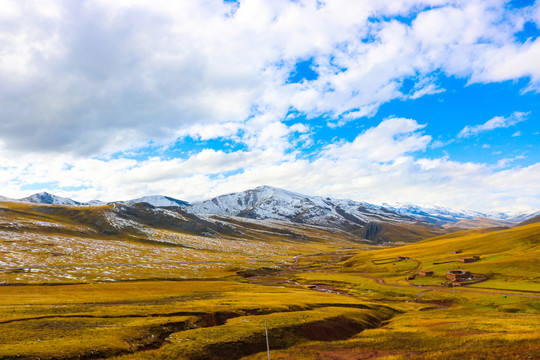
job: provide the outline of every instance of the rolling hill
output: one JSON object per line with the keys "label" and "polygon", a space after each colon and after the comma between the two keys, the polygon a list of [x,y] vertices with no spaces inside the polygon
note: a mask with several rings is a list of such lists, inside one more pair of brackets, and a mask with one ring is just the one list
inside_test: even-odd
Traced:
{"label": "rolling hill", "polygon": [[522,226],[530,224],[532,224],[540,222],[540,214],[538,215],[537,215],[528,219],[528,220],[522,222],[515,226]]}
{"label": "rolling hill", "polygon": [[[146,202],[99,205],[62,205],[20,202],[4,202],[0,204],[0,358],[95,359],[244,359],[257,360],[266,359],[265,324],[269,334],[272,359],[349,359],[353,358],[439,359],[473,358],[496,359],[538,358],[540,354],[538,321],[540,292],[538,258],[540,254],[540,222],[506,229],[474,229],[432,237],[402,246],[387,243],[392,240],[402,243],[437,235],[439,228],[407,223],[369,221],[354,231],[278,219],[255,219],[238,215],[195,214],[180,206],[156,207]],[[459,268],[472,272],[481,282],[448,287],[445,271]],[[480,261],[462,264],[458,259],[477,255]],[[432,277],[419,276],[419,270],[433,271]],[[263,209],[274,201],[261,199]]]}
{"label": "rolling hill", "polygon": [[[539,264],[540,250],[540,222],[517,227],[504,229],[481,229],[467,230],[422,240],[409,245],[376,251],[366,252],[353,257],[347,261],[348,266],[367,271],[379,273],[389,271],[388,275],[393,277],[395,281],[406,283],[404,278],[412,272],[392,273],[389,266],[376,265],[378,259],[396,259],[400,257],[405,257],[413,260],[417,264],[416,269],[433,271],[435,278],[420,278],[419,284],[434,284],[446,281],[445,276],[447,270],[461,268],[472,272],[486,275],[491,280],[472,286],[508,289],[519,288],[540,290]],[[458,259],[471,258],[478,255],[479,260],[471,263],[462,263]]]}
{"label": "rolling hill", "polygon": [[12,199],[0,196],[0,201],[66,205],[92,205],[148,203],[155,207],[181,207],[194,215],[221,215],[263,220],[276,220],[338,228],[349,231],[355,231],[362,228],[368,223],[387,223],[452,228],[472,228],[483,227],[490,221],[492,226],[512,226],[535,216],[539,212],[517,212],[509,214],[499,212],[483,213],[474,211],[454,210],[438,206],[421,206],[406,204],[389,204],[377,205],[351,200],[301,194],[265,185],[256,188],[236,193],[223,195],[207,200],[191,203],[171,197],[162,195],[151,195],[129,200],[105,203],[99,200],[81,202],[47,193],[39,193],[20,199]]}

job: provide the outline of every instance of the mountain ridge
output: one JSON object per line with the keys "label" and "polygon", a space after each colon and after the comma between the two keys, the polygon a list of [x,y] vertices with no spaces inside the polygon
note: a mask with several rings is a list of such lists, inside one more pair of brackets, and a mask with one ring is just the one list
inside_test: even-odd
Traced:
{"label": "mountain ridge", "polygon": [[161,195],[148,195],[150,196],[145,196],[138,198],[125,201],[119,201],[113,203],[135,204],[136,203],[145,202],[150,204],[156,207],[181,206],[191,206],[188,202],[167,196]]}
{"label": "mountain ridge", "polygon": [[37,193],[24,198],[17,200],[20,202],[38,203],[43,204],[70,205],[83,205],[83,203],[67,198],[62,197],[51,194],[47,192],[40,192],[42,193]]}
{"label": "mountain ridge", "polygon": [[98,200],[83,202],[45,192],[38,193],[19,199],[12,199],[0,195],[0,201],[80,206],[97,206],[109,204],[132,204],[144,202],[156,207],[180,207],[193,214],[232,216],[263,220],[268,219],[342,228],[350,231],[364,227],[366,224],[384,222],[410,224],[418,223],[427,226],[446,227],[450,224],[481,218],[503,221],[509,225],[525,221],[539,214],[540,212],[518,212],[512,213],[494,212],[488,213],[466,210],[456,210],[434,205],[419,205],[395,203],[391,204],[374,205],[366,202],[344,199],[307,195],[267,185],[263,185],[252,189],[221,195],[210,199],[191,203],[164,195],[151,195],[124,201],[103,202]]}
{"label": "mountain ridge", "polygon": [[269,219],[324,226],[336,227],[351,230],[359,229],[371,222],[384,222],[415,223],[419,221],[411,217],[401,215],[372,204],[350,200],[316,196],[310,196],[265,185],[241,192],[226,194],[205,201],[193,203],[190,207],[186,208],[187,211],[197,214],[220,215],[237,216],[247,218],[263,220]]}

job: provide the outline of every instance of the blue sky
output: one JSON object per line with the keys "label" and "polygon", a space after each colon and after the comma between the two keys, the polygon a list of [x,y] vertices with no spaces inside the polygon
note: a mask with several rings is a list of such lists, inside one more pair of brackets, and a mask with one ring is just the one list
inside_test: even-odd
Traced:
{"label": "blue sky", "polygon": [[463,209],[520,211],[540,208],[540,4],[536,1],[469,0],[397,1],[348,0],[332,1],[289,0],[199,1],[59,1],[24,2],[7,0],[0,3],[0,195],[17,198],[42,190],[80,200],[114,200],[161,194],[192,201],[266,184],[304,193],[355,199],[376,203],[391,202],[434,204]]}

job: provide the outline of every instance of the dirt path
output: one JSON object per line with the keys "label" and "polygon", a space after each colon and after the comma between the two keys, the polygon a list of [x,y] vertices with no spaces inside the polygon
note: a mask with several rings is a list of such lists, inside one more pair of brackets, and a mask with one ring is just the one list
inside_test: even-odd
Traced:
{"label": "dirt path", "polygon": [[417,294],[416,299],[415,297],[414,301],[417,302],[421,301],[422,298],[425,294],[426,293],[430,291],[436,291],[434,290],[427,290],[423,291]]}
{"label": "dirt path", "polygon": [[390,285],[392,284],[387,284],[384,279],[375,277],[369,275],[357,273],[356,273],[353,275],[360,276],[366,278],[371,279],[378,283],[378,284],[385,285]]}
{"label": "dirt path", "polygon": [[417,264],[416,266],[411,273],[412,274],[414,274],[418,271],[422,264],[421,261],[420,261],[416,259],[411,258],[408,260],[416,262]]}

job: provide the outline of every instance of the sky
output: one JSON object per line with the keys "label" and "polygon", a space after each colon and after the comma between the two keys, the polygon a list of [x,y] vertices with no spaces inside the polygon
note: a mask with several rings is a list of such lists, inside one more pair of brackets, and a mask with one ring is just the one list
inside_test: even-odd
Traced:
{"label": "sky", "polygon": [[0,195],[17,198],[44,191],[79,200],[125,200],[158,193],[191,202],[267,184],[306,194],[338,197],[374,203],[434,204],[458,209],[516,211],[540,208],[540,1],[484,0],[425,1],[415,0],[184,0],[82,0],[0,0]]}

